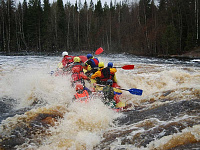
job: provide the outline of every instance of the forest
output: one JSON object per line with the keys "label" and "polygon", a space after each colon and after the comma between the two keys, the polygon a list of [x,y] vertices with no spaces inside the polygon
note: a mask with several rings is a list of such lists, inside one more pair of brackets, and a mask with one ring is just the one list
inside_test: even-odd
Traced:
{"label": "forest", "polygon": [[199,20],[200,6],[198,0],[158,0],[156,5],[154,0],[139,0],[136,2],[132,2],[125,0],[120,2],[112,1],[102,4],[101,0],[98,0],[96,4],[91,0],[89,4],[86,1],[82,4],[80,0],[74,4],[68,2],[64,5],[63,0],[58,0],[52,3],[47,0],[30,0],[16,3],[16,0],[0,0],[0,55],[10,55],[23,53],[28,54],[56,54],[64,51],[73,52],[92,52],[101,47],[108,53],[124,53],[147,56],[158,56],[179,55],[189,51],[196,47],[200,46],[199,33],[200,35],[200,25]]}

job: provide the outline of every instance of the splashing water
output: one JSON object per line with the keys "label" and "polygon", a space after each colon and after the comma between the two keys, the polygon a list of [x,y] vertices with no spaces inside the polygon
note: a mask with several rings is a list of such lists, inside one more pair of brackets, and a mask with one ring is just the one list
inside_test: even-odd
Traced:
{"label": "splashing water", "polygon": [[98,58],[106,64],[111,61],[114,62],[114,66],[118,67],[129,64],[135,64],[134,70],[125,70],[118,68],[116,75],[120,86],[125,89],[135,88],[144,90],[142,96],[133,95],[124,90],[120,100],[131,106],[125,112],[116,112],[104,105],[99,98],[93,98],[87,103],[71,102],[75,91],[71,86],[69,75],[63,76],[54,76],[49,73],[55,70],[61,58],[57,57],[17,56],[13,57],[1,56],[0,77],[0,105],[1,109],[0,140],[0,148],[5,149],[38,149],[42,150],[53,149],[84,149],[88,150],[93,149],[173,149],[198,148],[200,145],[200,126],[199,122],[200,106],[200,76],[199,61],[166,60],[162,59],[137,57],[120,54],[121,55],[112,55]]}

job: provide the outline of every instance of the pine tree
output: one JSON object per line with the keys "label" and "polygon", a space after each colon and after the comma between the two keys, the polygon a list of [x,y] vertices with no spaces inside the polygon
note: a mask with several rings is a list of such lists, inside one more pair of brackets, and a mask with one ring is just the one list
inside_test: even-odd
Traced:
{"label": "pine tree", "polygon": [[64,48],[65,50],[67,46],[66,45],[66,17],[64,9],[63,2],[62,0],[57,0],[56,14],[57,28],[57,39],[56,39],[58,44],[57,46],[57,50],[62,50],[62,52]]}

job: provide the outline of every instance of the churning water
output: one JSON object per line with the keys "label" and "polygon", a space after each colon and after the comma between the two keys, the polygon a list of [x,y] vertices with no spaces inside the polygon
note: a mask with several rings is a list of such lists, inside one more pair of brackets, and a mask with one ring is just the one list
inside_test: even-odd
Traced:
{"label": "churning water", "polygon": [[134,70],[125,70],[118,68],[117,74],[118,83],[122,88],[127,89],[135,88],[144,90],[142,96],[134,95],[124,90],[120,100],[126,103],[130,107],[122,112],[115,112],[104,105],[98,97],[93,97],[90,102],[85,104],[71,101],[76,91],[70,85],[70,76],[55,76],[50,74],[51,71],[55,71],[59,62],[62,57],[22,56],[0,56],[0,149],[11,150],[11,149],[42,150],[47,150],[51,149],[58,150],[100,150],[104,149],[119,150],[134,150],[175,149],[179,150],[186,149],[199,149],[200,145],[200,65],[198,60],[188,60],[166,59],[138,57],[123,54],[104,56],[97,57],[106,64],[111,60],[116,67],[131,64],[135,65]]}

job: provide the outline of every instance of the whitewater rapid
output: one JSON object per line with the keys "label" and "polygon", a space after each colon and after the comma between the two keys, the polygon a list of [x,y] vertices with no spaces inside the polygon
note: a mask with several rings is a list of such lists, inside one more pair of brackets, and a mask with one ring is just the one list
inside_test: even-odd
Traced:
{"label": "whitewater rapid", "polygon": [[71,87],[70,79],[70,75],[64,76],[55,76],[50,73],[55,70],[62,57],[34,56],[1,56],[0,67],[0,100],[1,104],[0,145],[0,149],[27,149],[42,150],[53,149],[57,150],[68,149],[72,150],[79,149],[85,149],[87,150],[96,149],[169,149],[178,146],[184,146],[189,143],[196,143],[197,147],[200,140],[200,126],[199,122],[200,104],[200,70],[198,61],[189,60],[188,61],[138,57],[119,54],[120,55],[102,56],[97,57],[106,64],[112,60],[117,67],[133,63],[136,67],[132,70],[125,70],[118,68],[116,74],[119,85],[125,89],[135,88],[144,90],[142,96],[134,95],[124,90],[120,100],[131,106],[124,112],[116,112],[110,109],[102,103],[100,98],[94,96],[89,103],[85,104],[71,101],[76,91]]}

